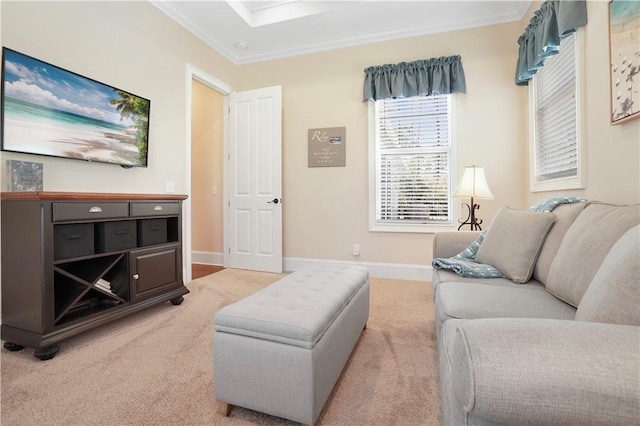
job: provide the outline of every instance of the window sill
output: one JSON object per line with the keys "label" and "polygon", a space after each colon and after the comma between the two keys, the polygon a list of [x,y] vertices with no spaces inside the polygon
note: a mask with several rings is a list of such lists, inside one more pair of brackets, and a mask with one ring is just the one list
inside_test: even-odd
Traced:
{"label": "window sill", "polygon": [[569,178],[557,179],[546,181],[532,181],[530,185],[530,192],[541,192],[563,190],[580,189],[584,189],[585,187],[581,178],[577,177],[571,177]]}
{"label": "window sill", "polygon": [[374,224],[370,225],[369,230],[373,232],[408,233],[430,233],[434,234],[440,232],[456,231],[459,224],[448,223],[446,224],[434,224],[416,225],[394,224]]}

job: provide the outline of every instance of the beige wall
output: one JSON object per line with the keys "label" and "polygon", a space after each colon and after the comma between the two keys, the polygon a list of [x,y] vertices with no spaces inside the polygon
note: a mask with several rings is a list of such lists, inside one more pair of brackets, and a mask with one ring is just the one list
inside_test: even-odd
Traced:
{"label": "beige wall", "polygon": [[[584,76],[586,84],[586,95],[584,103],[586,124],[586,188],[581,190],[530,193],[527,199],[527,205],[558,195],[573,195],[583,197],[587,199],[619,204],[631,204],[640,203],[640,118],[618,125],[610,125],[609,84],[608,8],[609,2],[588,1],[587,5],[588,23],[584,29],[585,33],[584,58]],[[522,31],[528,24],[532,11],[539,8],[540,3],[536,3],[531,6],[527,19],[523,20]]]}
{"label": "beige wall", "polygon": [[[275,85],[283,85],[283,161],[284,255],[290,257],[368,261],[427,265],[431,259],[432,234],[386,233],[370,232],[368,226],[368,126],[367,103],[362,102],[363,71],[367,66],[461,54],[467,82],[467,94],[456,95],[458,107],[457,139],[459,143],[460,161],[457,168],[474,163],[485,166],[487,178],[497,200],[482,201],[480,217],[489,220],[498,208],[504,205],[519,207],[525,206],[526,168],[526,126],[522,111],[527,91],[516,87],[513,82],[516,57],[515,41],[521,29],[520,22],[465,31],[395,41],[325,53],[241,66],[240,90]],[[346,167],[326,168],[307,168],[307,129],[312,128],[346,126]],[[353,243],[361,244],[361,254],[358,259],[351,255]]]}
{"label": "beige wall", "polygon": [[[223,111],[224,97],[218,92],[194,80],[192,86],[191,163],[191,190],[192,250],[213,253],[223,253],[223,172],[222,168],[223,148]],[[212,187],[216,188],[216,195],[212,194]]]}
{"label": "beige wall", "polygon": [[231,85],[235,83],[236,67],[170,19],[149,2],[4,2],[2,4],[2,41],[5,46],[104,83],[126,90],[151,100],[149,157],[148,168],[124,169],[118,166],[61,159],[2,153],[1,159],[24,159],[44,163],[44,189],[50,191],[75,191],[165,193],[165,181],[174,181],[177,194],[186,192],[185,157],[185,103],[186,93],[185,66],[189,63]]}
{"label": "beige wall", "polygon": [[[496,200],[482,201],[480,215],[487,224],[501,205],[524,208],[539,198],[548,198],[556,193],[531,194],[528,189],[528,151],[527,88],[515,87],[513,79],[517,50],[517,40],[530,18],[514,23],[394,41],[312,55],[236,67],[147,2],[2,2],[1,38],[5,46],[151,99],[151,116],[149,168],[126,170],[115,166],[41,157],[37,159],[45,164],[45,190],[64,191],[133,192],[163,193],[168,179],[175,182],[178,194],[186,190],[185,100],[187,83],[184,72],[187,62],[240,91],[279,84],[283,87],[284,257],[350,260],[427,265],[431,261],[431,234],[372,233],[368,229],[368,181],[367,104],[361,102],[363,71],[366,66],[461,54],[467,80],[467,93],[457,95],[457,136],[460,158],[457,169],[473,163],[484,167]],[[606,2],[590,2],[586,42],[588,186],[580,195],[612,202],[639,202],[639,119],[617,127],[608,125],[608,62]],[[307,168],[307,130],[311,127],[347,127],[347,166],[340,168]],[[361,244],[361,257],[355,258],[350,254],[353,243]],[[35,159],[30,156],[2,153],[0,158]]]}

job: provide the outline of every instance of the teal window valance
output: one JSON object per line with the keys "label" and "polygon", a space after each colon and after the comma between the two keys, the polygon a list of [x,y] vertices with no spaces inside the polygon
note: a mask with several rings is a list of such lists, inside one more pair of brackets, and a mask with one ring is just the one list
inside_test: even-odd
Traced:
{"label": "teal window valance", "polygon": [[363,97],[363,101],[391,98],[403,98],[421,95],[425,96],[445,94],[460,92],[466,92],[465,78],[460,55],[436,58],[369,67],[364,70],[365,74]]}
{"label": "teal window valance", "polygon": [[516,85],[528,85],[528,82],[544,64],[545,60],[550,56],[558,53],[561,39],[573,32],[578,28],[587,24],[587,17],[586,0],[547,0],[541,5],[540,9],[535,12],[523,34],[518,38],[519,50],[515,78]]}

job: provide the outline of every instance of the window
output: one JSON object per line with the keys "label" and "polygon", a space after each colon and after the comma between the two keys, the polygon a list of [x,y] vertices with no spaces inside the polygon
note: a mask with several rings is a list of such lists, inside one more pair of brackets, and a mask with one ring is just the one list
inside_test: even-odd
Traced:
{"label": "window", "polygon": [[370,141],[371,162],[370,217],[371,230],[403,232],[429,232],[433,225],[450,225],[452,216],[451,187],[452,153],[451,120],[451,94],[425,97],[421,96],[408,98],[379,100],[373,104],[372,131]]}
{"label": "window", "polygon": [[531,151],[531,191],[538,191],[583,188],[582,176],[583,168],[581,138],[580,98],[578,40],[575,33],[568,36],[561,41],[559,53],[547,59],[546,63],[537,73],[532,80],[530,96],[532,104],[530,111],[532,136]]}

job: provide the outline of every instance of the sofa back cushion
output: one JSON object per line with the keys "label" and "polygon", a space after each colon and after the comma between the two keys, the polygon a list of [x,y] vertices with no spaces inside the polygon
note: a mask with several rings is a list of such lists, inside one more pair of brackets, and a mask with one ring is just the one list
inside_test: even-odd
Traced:
{"label": "sofa back cushion", "polygon": [[606,255],[619,238],[631,228],[640,222],[640,205],[624,206],[615,206],[595,202],[588,205],[576,219],[566,233],[550,268],[546,284],[546,289],[557,297],[574,306],[578,307],[583,296]]}
{"label": "sofa back cushion", "polygon": [[555,219],[551,213],[538,213],[510,209],[505,207],[499,210],[494,218],[478,251],[476,257],[477,262],[491,265],[498,269],[505,277],[517,283],[526,283],[531,277],[535,263],[545,238]]}
{"label": "sofa back cushion", "polygon": [[625,233],[615,244],[606,256],[579,304],[576,314],[576,320],[633,325],[640,325],[640,225],[634,227]]}
{"label": "sofa back cushion", "polygon": [[579,214],[584,210],[586,203],[584,202],[569,204],[562,204],[556,207],[552,212],[556,219],[544,242],[535,265],[533,274],[533,278],[546,285],[551,264],[558,251],[563,238],[569,228],[573,223]]}

